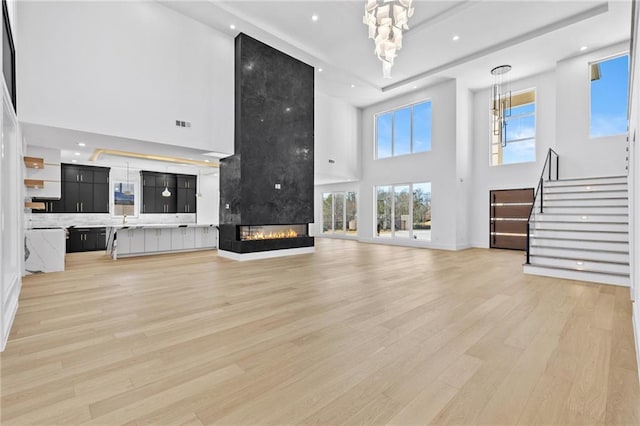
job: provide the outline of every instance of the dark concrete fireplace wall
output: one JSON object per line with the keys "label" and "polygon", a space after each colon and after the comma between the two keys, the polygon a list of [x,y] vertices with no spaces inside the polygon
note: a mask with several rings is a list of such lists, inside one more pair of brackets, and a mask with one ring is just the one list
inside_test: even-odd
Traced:
{"label": "dark concrete fireplace wall", "polygon": [[238,225],[282,225],[307,224],[313,222],[314,138],[314,68],[244,34],[239,34],[235,40],[235,155],[220,160],[220,224],[219,249],[241,253],[289,248],[313,246],[313,237],[301,236],[296,238],[258,241],[238,241]]}

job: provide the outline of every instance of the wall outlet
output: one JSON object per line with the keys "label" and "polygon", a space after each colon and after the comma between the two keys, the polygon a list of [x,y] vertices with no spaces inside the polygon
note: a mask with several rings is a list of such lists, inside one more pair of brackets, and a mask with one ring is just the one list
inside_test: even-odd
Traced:
{"label": "wall outlet", "polygon": [[191,122],[180,120],[175,120],[175,125],[176,127],[187,128],[191,128]]}

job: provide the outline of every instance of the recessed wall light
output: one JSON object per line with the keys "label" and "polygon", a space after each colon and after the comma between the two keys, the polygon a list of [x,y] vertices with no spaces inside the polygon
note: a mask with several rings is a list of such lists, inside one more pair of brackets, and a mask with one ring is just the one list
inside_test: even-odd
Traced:
{"label": "recessed wall light", "polygon": [[581,46],[580,49],[580,51],[584,51],[587,50],[588,47],[586,46]]}
{"label": "recessed wall light", "polygon": [[81,154],[79,152],[75,152],[74,154],[75,156],[79,156]]}
{"label": "recessed wall light", "polygon": [[313,22],[314,21],[315,22],[316,20],[317,22],[319,18],[317,14],[313,14],[311,18]]}
{"label": "recessed wall light", "polygon": [[81,147],[85,147],[86,145],[85,143],[81,142],[80,141],[77,145]]}
{"label": "recessed wall light", "polygon": [[232,30],[235,30],[236,28],[237,27],[233,24],[230,24],[229,28]]}
{"label": "recessed wall light", "polygon": [[454,35],[452,38],[453,41],[458,41],[460,38],[460,36],[458,35]]}

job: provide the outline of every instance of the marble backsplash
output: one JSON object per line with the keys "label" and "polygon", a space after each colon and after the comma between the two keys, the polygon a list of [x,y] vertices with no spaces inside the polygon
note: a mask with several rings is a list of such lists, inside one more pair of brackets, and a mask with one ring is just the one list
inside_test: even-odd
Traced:
{"label": "marble backsplash", "polygon": [[[26,222],[27,228],[58,227],[101,225],[123,225],[123,220],[122,216],[115,217],[108,214],[99,214],[55,213],[38,214],[26,213]],[[140,214],[137,216],[126,217],[126,224],[196,224],[196,213],[182,214]]]}

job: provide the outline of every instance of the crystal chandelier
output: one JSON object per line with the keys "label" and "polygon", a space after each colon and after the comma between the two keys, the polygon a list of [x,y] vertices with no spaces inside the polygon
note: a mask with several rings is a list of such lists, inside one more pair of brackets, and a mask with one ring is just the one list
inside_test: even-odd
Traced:
{"label": "crystal chandelier", "polygon": [[408,20],[413,14],[412,0],[368,0],[365,7],[365,14],[363,18],[363,23],[369,26],[369,38],[374,39],[375,45],[375,53],[382,62],[383,66],[383,74],[384,78],[391,78],[391,68],[397,53],[402,47],[403,30],[408,30]]}
{"label": "crystal chandelier", "polygon": [[506,147],[507,117],[511,117],[511,86],[508,77],[505,75],[513,68],[509,65],[501,65],[492,69],[491,73],[493,77],[493,82],[491,96],[492,126],[493,134],[497,136],[502,146]]}

